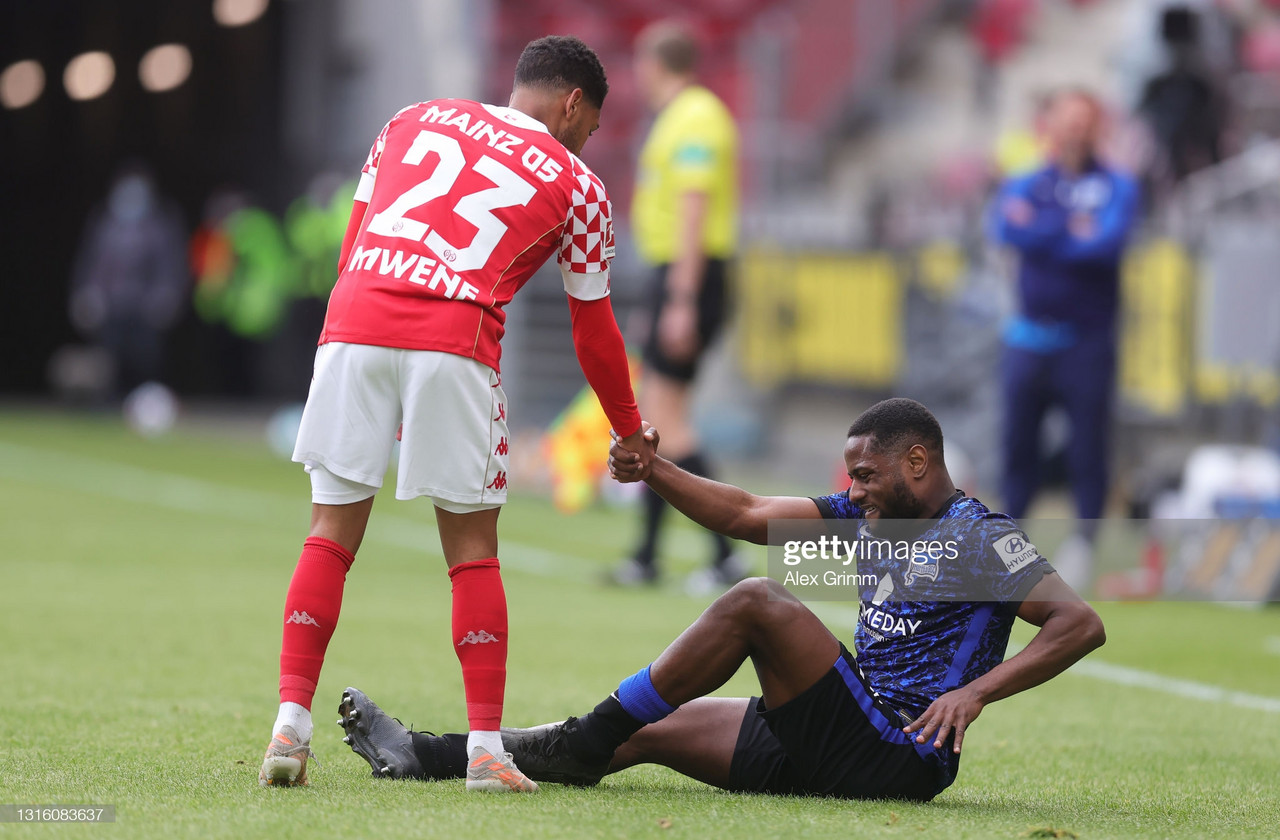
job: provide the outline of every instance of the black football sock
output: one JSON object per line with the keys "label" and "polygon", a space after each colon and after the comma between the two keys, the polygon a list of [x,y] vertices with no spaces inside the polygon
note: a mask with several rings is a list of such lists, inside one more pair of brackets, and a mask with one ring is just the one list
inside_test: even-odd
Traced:
{"label": "black football sock", "polygon": [[628,713],[615,695],[611,694],[590,713],[566,724],[566,737],[573,754],[584,761],[609,761],[617,749],[646,724]]}
{"label": "black football sock", "polygon": [[645,484],[643,499],[643,532],[641,544],[633,554],[633,560],[647,568],[652,568],[655,564],[657,544],[662,524],[668,505],[665,500]]}
{"label": "black football sock", "polygon": [[[694,475],[714,480],[714,476],[709,464],[700,452],[696,452],[674,462],[676,466]],[[713,565],[719,567],[732,552],[731,545],[725,537],[718,533],[707,530],[712,540],[714,554]]]}
{"label": "black football sock", "polygon": [[437,780],[460,778],[465,776],[467,768],[467,756],[466,752],[467,734],[449,733],[439,736],[421,732],[411,732],[412,745],[416,756],[423,767],[427,778]]}

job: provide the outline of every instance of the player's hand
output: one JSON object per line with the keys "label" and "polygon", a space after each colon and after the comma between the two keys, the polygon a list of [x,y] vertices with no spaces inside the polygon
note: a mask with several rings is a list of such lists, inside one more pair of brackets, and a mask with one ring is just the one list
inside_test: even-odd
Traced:
{"label": "player's hand", "polygon": [[627,437],[621,437],[611,429],[610,434],[613,441],[609,451],[608,465],[611,476],[621,483],[629,483],[646,479],[650,473],[659,442],[659,432],[646,421],[642,421],[641,429]]}
{"label": "player's hand", "polygon": [[699,348],[699,342],[697,332],[697,308],[692,299],[687,298],[669,300],[662,308],[657,326],[659,346],[667,358],[675,362],[687,362],[695,356]]}
{"label": "player's hand", "polygon": [[1025,227],[1031,224],[1035,217],[1036,213],[1033,205],[1025,199],[1014,197],[1006,200],[1003,206],[1003,214],[1009,222],[1018,227]]}
{"label": "player's hand", "polygon": [[985,704],[978,692],[967,686],[946,693],[937,698],[917,719],[903,729],[906,734],[918,733],[915,739],[916,743],[924,744],[932,737],[934,749],[941,749],[950,735],[954,733],[954,753],[960,754],[964,735],[968,725],[979,716]]}

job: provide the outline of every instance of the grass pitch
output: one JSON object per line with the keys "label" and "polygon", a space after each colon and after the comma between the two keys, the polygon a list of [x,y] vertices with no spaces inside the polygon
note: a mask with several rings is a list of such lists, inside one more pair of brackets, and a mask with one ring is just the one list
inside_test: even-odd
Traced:
{"label": "grass pitch", "polygon": [[[0,415],[0,628],[4,710],[0,733],[0,804],[114,804],[117,822],[98,826],[0,825],[3,836],[236,837],[1010,837],[1273,837],[1280,834],[1280,611],[1183,604],[1102,604],[1108,645],[1054,683],[988,707],[970,733],[958,782],[932,803],[860,802],[725,794],[656,767],[635,768],[586,791],[546,784],[537,797],[468,797],[460,784],[374,781],[366,765],[340,743],[336,706],[343,686],[355,684],[414,727],[456,732],[465,726],[460,674],[449,644],[448,584],[426,504],[379,499],[365,545],[348,581],[343,615],[320,682],[309,789],[260,789],[255,778],[274,715],[280,614],[285,591],[308,521],[307,482],[300,468],[273,458],[258,442],[207,427],[186,428],[158,441],[141,441],[111,421],[12,411]],[[564,518],[542,499],[516,496],[502,514],[503,558],[513,629],[506,723],[520,726],[582,713],[658,652],[706,606],[671,587],[658,593],[608,590],[597,582],[629,543],[635,523],[629,512],[598,510]],[[698,534],[687,527],[670,535],[677,572],[693,568],[704,549]],[[818,609],[849,643],[853,610]],[[737,696],[755,691],[749,667],[720,692]]]}

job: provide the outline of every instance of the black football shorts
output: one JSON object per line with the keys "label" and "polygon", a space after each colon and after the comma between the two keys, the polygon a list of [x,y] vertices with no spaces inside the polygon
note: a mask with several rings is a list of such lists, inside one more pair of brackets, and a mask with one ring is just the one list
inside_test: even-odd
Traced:
{"label": "black football shorts", "polygon": [[929,801],[953,781],[959,758],[921,749],[900,729],[904,725],[897,712],[873,696],[861,679],[850,653],[841,645],[841,659],[818,682],[792,700],[774,709],[765,709],[762,698],[753,698],[742,722],[731,764],[729,790],[862,799],[884,798]]}
{"label": "black football shorts", "polygon": [[663,265],[656,268],[652,277],[645,311],[649,329],[642,353],[645,364],[653,371],[680,382],[690,382],[695,378],[702,355],[722,329],[727,313],[727,284],[728,264],[724,259],[707,258],[697,304],[697,328],[699,348],[692,358],[679,361],[671,359],[664,354],[658,336],[658,320],[668,298],[666,282],[669,265]]}

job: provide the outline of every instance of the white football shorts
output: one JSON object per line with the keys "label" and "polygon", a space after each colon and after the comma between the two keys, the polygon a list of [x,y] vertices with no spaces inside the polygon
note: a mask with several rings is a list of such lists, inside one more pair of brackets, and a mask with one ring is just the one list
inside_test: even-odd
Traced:
{"label": "white football shorts", "polygon": [[506,419],[506,398],[495,370],[472,359],[450,353],[333,342],[318,347],[313,377],[292,459],[305,465],[312,479],[313,503],[348,504],[369,498],[380,488],[392,454],[397,428],[403,423],[396,494],[401,501],[427,495],[438,506],[450,512],[464,513],[495,508],[506,502],[509,435]]}

